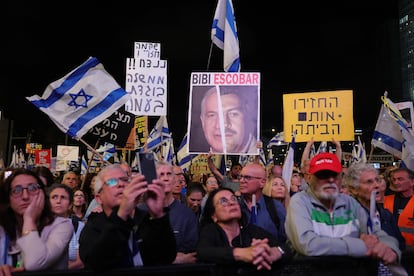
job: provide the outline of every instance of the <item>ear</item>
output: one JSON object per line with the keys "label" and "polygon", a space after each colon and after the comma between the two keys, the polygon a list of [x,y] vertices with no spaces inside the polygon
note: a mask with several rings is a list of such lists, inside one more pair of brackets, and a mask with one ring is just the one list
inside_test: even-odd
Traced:
{"label": "ear", "polygon": [[100,197],[100,194],[95,194],[95,198],[98,203],[102,205],[102,201]]}
{"label": "ear", "polygon": [[264,187],[266,182],[266,178],[262,178],[264,179],[260,179],[260,184],[259,186],[262,190],[263,188]]}
{"label": "ear", "polygon": [[214,223],[217,223],[218,221],[217,217],[215,216],[217,215],[212,215],[211,217]]}
{"label": "ear", "polygon": [[358,189],[354,188],[356,187],[351,186],[347,186],[348,190],[350,193],[351,194],[355,196],[359,195],[358,194]]}

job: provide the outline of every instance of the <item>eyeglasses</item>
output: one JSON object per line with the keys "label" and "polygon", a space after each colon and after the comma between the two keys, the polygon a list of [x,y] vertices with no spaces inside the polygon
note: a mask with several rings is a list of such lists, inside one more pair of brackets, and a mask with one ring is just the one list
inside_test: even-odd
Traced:
{"label": "eyeglasses", "polygon": [[250,181],[252,179],[262,179],[262,177],[259,177],[247,175],[238,175],[238,177],[236,177],[240,180],[243,178],[248,181]]}
{"label": "eyeglasses", "polygon": [[31,183],[26,186],[28,187],[24,187],[21,185],[17,185],[13,188],[11,190],[11,195],[15,197],[21,196],[23,194],[23,190],[27,190],[27,192],[31,195],[37,194],[40,188],[40,186],[39,184]]}
{"label": "eyeglasses", "polygon": [[125,177],[121,177],[108,179],[108,180],[104,182],[104,183],[110,187],[116,186],[119,182],[120,181],[127,183],[130,182],[131,178],[130,178],[126,176]]}
{"label": "eyeglasses", "polygon": [[225,207],[228,206],[233,203],[238,203],[237,197],[233,195],[230,198],[230,199],[224,197],[220,198],[217,202],[218,204]]}
{"label": "eyeglasses", "polygon": [[376,178],[365,180],[367,181],[361,181],[361,183],[365,184],[372,185],[376,183],[378,183],[382,180],[381,179],[380,177],[374,177]]}
{"label": "eyeglasses", "polygon": [[335,179],[337,178],[339,174],[335,172],[327,170],[323,170],[323,171],[316,172],[314,175],[319,179],[322,180],[330,179],[331,178],[335,178]]}

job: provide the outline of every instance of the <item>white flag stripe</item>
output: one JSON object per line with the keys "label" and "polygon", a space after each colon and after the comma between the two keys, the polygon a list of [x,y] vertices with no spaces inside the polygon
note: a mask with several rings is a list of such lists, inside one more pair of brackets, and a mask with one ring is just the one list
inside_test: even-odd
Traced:
{"label": "white flag stripe", "polygon": [[147,150],[149,151],[153,150],[158,147],[162,146],[162,144],[167,142],[167,140],[172,139],[171,137],[171,133],[169,129],[166,116],[160,116],[156,124],[149,134],[147,141]]}
{"label": "white flag stripe", "polygon": [[403,157],[402,156],[402,146],[403,138],[400,129],[398,125],[388,112],[386,106],[382,105],[373,136],[371,143],[374,146],[380,148],[389,153],[399,158]]}
{"label": "white flag stripe", "polygon": [[284,139],[284,132],[279,132],[270,140],[267,146],[267,148],[271,148],[273,146],[277,146],[285,145],[289,144],[285,142]]}
{"label": "white flag stripe", "polygon": [[183,169],[184,172],[187,172],[190,168],[192,159],[197,155],[195,155],[189,154],[188,147],[188,142],[187,135],[186,133],[178,149],[177,154],[177,158],[179,166]]}
{"label": "white flag stripe", "polygon": [[213,43],[218,47],[224,51],[223,55],[224,55],[223,63],[224,71],[229,72],[239,72],[240,70],[239,42],[238,40],[237,29],[235,21],[233,6],[231,0],[219,0],[216,9],[212,26],[211,34]]}
{"label": "white flag stripe", "polygon": [[397,106],[389,99],[385,95],[383,100],[385,108],[387,108],[387,112],[394,121],[394,122],[400,129],[401,135],[403,139],[402,144],[401,161],[401,166],[409,169],[414,171],[414,136],[412,132],[408,127],[406,122],[399,112]]}
{"label": "white flag stripe", "polygon": [[48,85],[44,92],[42,98],[37,95],[26,98],[42,111],[47,114],[56,125],[63,131],[75,139],[79,139],[91,128],[98,123],[108,117],[120,107],[129,99],[130,95],[123,89],[119,85],[108,73],[100,62],[96,58],[91,57],[84,63],[64,77]]}
{"label": "white flag stripe", "polygon": [[295,135],[293,135],[291,145],[290,143],[289,149],[282,168],[282,177],[285,181],[287,184],[288,191],[290,191],[291,179],[293,171],[294,165],[294,161],[295,141]]}

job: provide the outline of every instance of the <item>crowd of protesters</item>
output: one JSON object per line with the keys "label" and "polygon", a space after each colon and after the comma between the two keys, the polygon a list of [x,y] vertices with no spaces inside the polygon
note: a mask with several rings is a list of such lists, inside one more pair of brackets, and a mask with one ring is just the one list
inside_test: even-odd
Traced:
{"label": "crowd of protesters", "polygon": [[[156,164],[158,178],[151,183],[146,182],[144,175],[131,173],[131,168],[125,163],[108,165],[83,177],[71,170],[56,178],[46,167],[2,169],[0,177],[0,275],[9,275],[13,272],[74,269],[87,269],[96,271],[139,266],[152,266],[179,263],[210,263],[231,265],[231,269],[224,271],[231,274],[242,271],[251,275],[264,275],[298,256],[333,256],[370,257],[379,261],[378,275],[404,275],[413,268],[402,259],[403,253],[414,251],[413,199],[414,173],[404,168],[379,170],[366,163],[353,164],[344,169],[336,154],[320,153],[310,158],[306,150],[302,162],[294,170],[290,180],[282,178],[282,166],[276,165],[266,167],[256,162],[245,165],[234,164],[228,173],[221,173],[208,158],[211,173],[195,182],[177,166],[160,160]],[[372,193],[376,193],[375,203],[371,203]]]}

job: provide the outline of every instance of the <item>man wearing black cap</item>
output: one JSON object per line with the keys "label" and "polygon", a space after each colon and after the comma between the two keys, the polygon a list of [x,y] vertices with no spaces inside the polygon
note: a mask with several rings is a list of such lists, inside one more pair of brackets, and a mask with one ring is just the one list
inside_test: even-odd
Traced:
{"label": "man wearing black cap", "polygon": [[296,194],[291,199],[287,212],[285,227],[287,236],[298,253],[308,256],[339,255],[357,257],[364,257],[369,256],[383,261],[384,265],[399,262],[401,255],[397,240],[384,232],[378,225],[374,225],[370,235],[368,228],[368,214],[354,198],[339,192],[339,179],[342,168],[340,161],[335,154],[326,152],[315,155],[311,160],[309,171],[310,175],[309,188]]}

